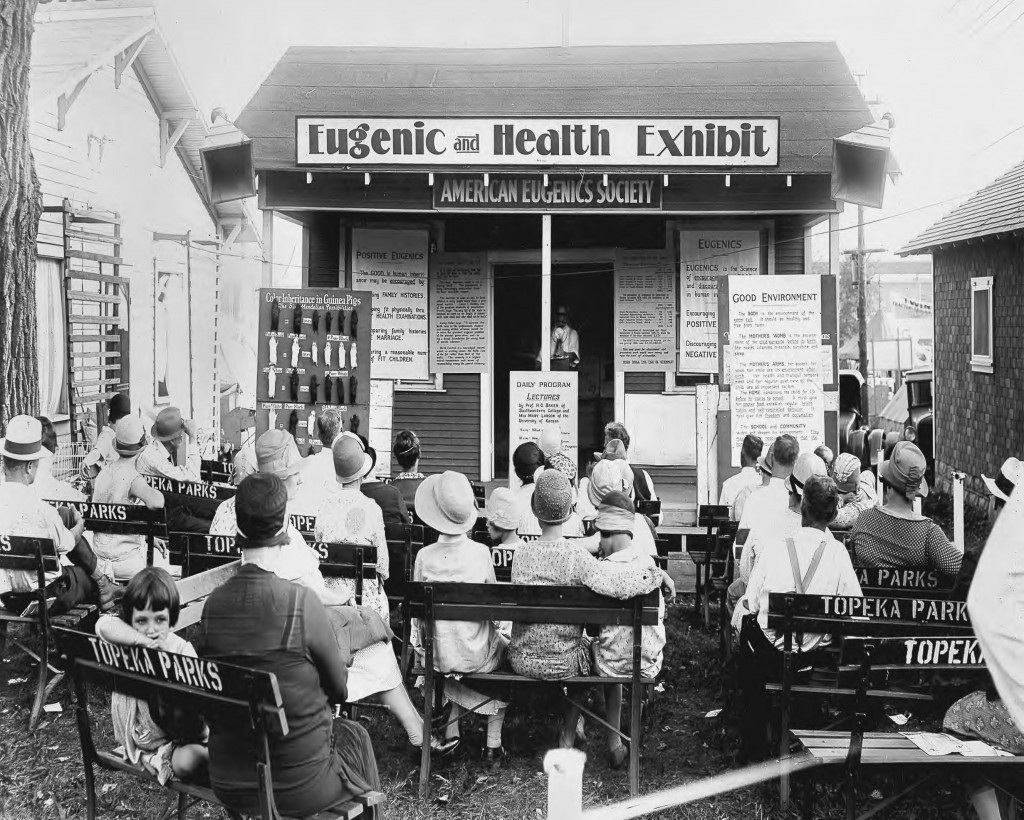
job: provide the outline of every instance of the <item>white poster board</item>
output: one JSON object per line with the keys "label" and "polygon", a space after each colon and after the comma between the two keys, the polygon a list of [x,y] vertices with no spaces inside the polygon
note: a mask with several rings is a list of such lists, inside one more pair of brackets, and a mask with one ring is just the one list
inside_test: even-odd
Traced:
{"label": "white poster board", "polygon": [[636,371],[641,372],[662,371],[671,372],[675,369],[676,351],[675,273],[672,254],[662,251],[635,251],[619,250],[615,260],[615,371]]}
{"label": "white poster board", "polygon": [[429,287],[431,312],[430,331],[430,371],[434,373],[487,373],[489,359],[487,258],[485,254],[475,253],[435,254],[430,261]]}
{"label": "white poster board", "polygon": [[[562,452],[578,465],[578,373],[574,371],[511,371],[510,376],[509,451],[509,463],[511,467],[513,453],[520,444],[530,441],[537,442],[544,427],[553,423],[559,425],[562,435]],[[517,486],[518,480],[510,468],[510,484]]]}
{"label": "white poster board", "polygon": [[731,427],[731,463],[739,467],[743,437],[750,432],[769,442],[784,433],[795,435],[802,451],[810,451],[826,441],[825,434],[822,346],[822,317],[821,278],[817,276],[792,275],[767,277],[730,276],[729,281],[729,368]]}
{"label": "white poster board", "polygon": [[374,471],[375,477],[384,478],[391,475],[391,458],[394,392],[394,384],[391,380],[372,379],[370,383],[370,428],[368,436],[370,444],[377,453],[377,461]]}
{"label": "white poster board", "polygon": [[718,373],[718,289],[719,277],[726,275],[761,273],[760,230],[681,230],[680,235],[680,280],[679,371],[690,373]]}
{"label": "white poster board", "polygon": [[696,410],[696,396],[692,394],[663,395],[659,394],[627,394],[624,399],[624,425],[632,432],[629,452],[631,461],[638,464],[661,466],[697,465],[696,433],[697,429]]}
{"label": "white poster board", "polygon": [[352,289],[372,292],[373,329],[371,355],[373,378],[424,380],[429,378],[428,291],[428,254],[429,238],[427,230],[352,229]]}

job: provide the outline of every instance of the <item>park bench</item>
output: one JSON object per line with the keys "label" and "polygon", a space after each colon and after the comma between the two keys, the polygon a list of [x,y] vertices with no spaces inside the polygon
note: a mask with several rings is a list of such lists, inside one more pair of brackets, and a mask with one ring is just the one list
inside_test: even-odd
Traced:
{"label": "park bench", "polygon": [[[543,684],[557,687],[560,694],[564,685],[598,685],[618,683],[631,685],[630,702],[630,737],[618,732],[629,746],[629,778],[631,794],[637,796],[639,789],[639,756],[641,741],[642,686],[654,684],[654,680],[640,677],[642,626],[658,624],[659,591],[629,600],[616,600],[599,595],[584,587],[498,584],[409,583],[410,614],[423,623],[422,647],[424,655],[422,666],[413,672],[424,676],[424,737],[430,736],[436,679],[441,674],[434,671],[434,627],[437,621],[449,620],[576,624],[587,626],[629,625],[633,627],[633,673],[627,677],[578,676],[558,681],[542,681],[506,671],[459,675],[470,688],[475,680],[512,685]],[[426,798],[430,774],[430,750],[424,745],[420,773],[420,796]],[[583,712],[607,728],[604,718],[581,706]]]}
{"label": "park bench", "polygon": [[163,539],[167,536],[166,509],[151,510],[141,505],[125,503],[110,503],[83,501],[76,502],[50,500],[46,502],[57,508],[65,507],[77,510],[82,517],[87,532],[95,534],[137,535],[145,538],[147,546],[146,565],[153,566],[155,543],[157,538]]}
{"label": "park bench", "polygon": [[[878,688],[862,687],[863,680],[849,686],[849,666],[843,668],[847,643],[852,639],[862,637],[879,638],[891,635],[944,638],[973,636],[965,604],[961,602],[917,597],[871,596],[858,597],[803,595],[792,593],[771,593],[769,597],[768,627],[783,636],[784,667],[782,684],[769,684],[769,690],[781,691],[780,726],[780,758],[790,754],[790,722],[791,700],[794,695],[874,699],[931,701],[931,694],[910,688],[898,688],[890,681]],[[837,668],[831,678],[812,680],[805,685],[795,683],[801,653],[794,651],[794,639],[805,633],[820,633],[833,635],[832,656],[837,659]],[[788,801],[788,777],[780,780],[783,803]],[[799,741],[801,732],[793,731],[791,735]]]}
{"label": "park bench", "polygon": [[[270,751],[271,738],[286,735],[289,730],[276,677],[272,673],[140,647],[115,646],[89,634],[58,627],[55,632],[68,664],[75,691],[77,720],[85,774],[87,818],[94,820],[98,811],[94,767],[123,772],[158,786],[157,778],[112,751],[97,750],[92,733],[88,683],[99,684],[104,690],[119,691],[145,699],[162,698],[173,703],[187,703],[190,709],[209,720],[250,726],[254,734],[253,750],[256,756],[253,765],[262,820],[289,820],[278,813],[274,798]],[[177,798],[177,817],[184,818],[189,807],[200,801],[225,808],[230,817],[240,820],[242,815],[223,805],[210,788],[173,780],[163,787],[170,792],[169,805]],[[371,792],[307,820],[351,820],[358,817],[373,817],[373,807],[385,799],[380,792]],[[110,721],[106,698],[100,699],[102,719]]]}
{"label": "park bench", "polygon": [[168,528],[174,531],[208,532],[217,508],[221,502],[234,496],[237,491],[236,487],[201,481],[184,481],[153,475],[143,476],[151,487],[161,492],[164,496]]}
{"label": "park bench", "polygon": [[729,582],[715,584],[712,577],[716,567],[722,575],[729,570],[729,557],[725,550],[730,550],[737,537],[736,523],[729,520],[728,507],[723,505],[700,505],[698,515],[698,525],[707,531],[702,534],[686,535],[684,548],[696,567],[696,609],[704,625],[711,626],[711,599],[714,592],[720,593],[724,605],[725,591]]}
{"label": "park bench", "polygon": [[397,607],[401,624],[398,652],[400,665],[403,675],[407,675],[412,666],[410,649],[411,623],[407,593],[407,587],[412,578],[415,557],[424,545],[424,534],[421,524],[385,524],[385,532],[389,557],[389,576],[384,583],[385,592],[392,611]]}
{"label": "park bench", "polygon": [[238,559],[180,579],[176,581],[180,602],[179,618],[174,628],[175,632],[183,632],[186,628],[199,622],[208,596],[237,573],[241,565]]}
{"label": "park bench", "polygon": [[201,480],[206,483],[232,485],[232,481],[234,476],[234,466],[230,463],[217,460],[213,460],[201,459],[200,474]]}
{"label": "park bench", "polygon": [[[59,560],[53,543],[50,539],[2,535],[0,539],[0,571],[27,571],[36,575],[32,601],[28,607],[16,612],[0,608],[0,653],[4,652],[8,642],[35,662],[37,667],[36,692],[30,712],[29,730],[34,731],[40,719],[45,702],[64,676],[63,672],[54,665],[55,650],[51,631],[51,625],[60,624],[71,627],[87,626],[96,619],[97,606],[83,604],[62,615],[51,615],[53,600],[47,597],[45,572],[60,572]],[[8,627],[13,624],[35,628],[39,637],[38,652],[33,651],[23,641],[8,634]],[[55,677],[48,679],[51,672]]]}

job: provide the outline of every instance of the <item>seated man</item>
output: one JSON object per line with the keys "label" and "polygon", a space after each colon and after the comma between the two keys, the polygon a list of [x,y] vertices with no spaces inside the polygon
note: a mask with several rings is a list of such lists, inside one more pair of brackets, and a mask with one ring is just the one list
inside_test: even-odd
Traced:
{"label": "seated man", "polygon": [[[153,475],[181,481],[197,482],[201,480],[199,447],[195,446],[197,435],[197,429],[193,421],[183,418],[179,409],[175,407],[166,407],[160,411],[151,429],[152,440],[138,458],[137,469],[142,475]],[[188,449],[187,455],[182,461],[181,448],[186,438],[193,444]]]}
{"label": "seated man", "polygon": [[840,506],[835,519],[830,526],[834,530],[848,530],[852,528],[861,512],[876,505],[877,498],[873,486],[862,481],[860,459],[850,453],[841,453],[834,461],[833,476],[840,494]]}
{"label": "seated man", "polygon": [[[634,505],[626,494],[616,491],[607,494],[599,505],[596,524],[600,534],[600,554],[608,563],[626,563],[651,569],[655,566],[651,555],[633,544],[633,530],[636,525]],[[602,626],[599,636],[593,644],[595,667],[599,675],[610,677],[630,676],[633,670],[633,630],[631,626]],[[659,599],[659,624],[642,627],[641,648],[642,676],[654,679],[661,670],[666,636],[664,624],[665,602]],[[606,685],[606,720],[612,727],[619,728],[621,720],[622,684]],[[618,733],[608,730],[609,758],[612,768],[620,768],[627,761],[627,751]]]}
{"label": "seated man", "polygon": [[[741,637],[740,666],[741,706],[741,756],[747,759],[764,757],[768,750],[764,729],[769,705],[765,685],[769,679],[781,677],[783,664],[782,645],[785,637],[766,628],[770,593],[796,592],[800,594],[843,596],[858,596],[862,593],[848,553],[843,545],[829,534],[827,527],[838,507],[838,493],[834,481],[827,476],[813,475],[804,483],[801,507],[801,527],[794,535],[766,540],[752,574],[745,598],[737,608],[756,616],[756,623],[745,622]],[[810,653],[829,640],[826,635],[806,633],[796,649],[802,654]]]}
{"label": "seated man", "polygon": [[[44,538],[52,541],[61,559],[61,573],[47,573],[48,590],[56,599],[51,614],[61,614],[82,603],[98,602],[104,611],[113,608],[117,586],[99,568],[95,554],[83,536],[84,524],[78,512],[72,509],[55,509],[40,498],[33,486],[40,462],[49,453],[42,447],[42,427],[38,419],[20,414],[10,419],[0,452],[5,480],[0,486],[0,534],[15,536]],[[33,597],[38,582],[35,572],[16,570],[0,570],[0,593],[5,593],[4,605],[15,611],[21,611]]]}
{"label": "seated man", "polygon": [[85,495],[67,482],[56,478],[51,471],[58,444],[57,436],[51,421],[44,416],[36,416],[42,427],[42,444],[49,455],[38,461],[38,469],[33,486],[39,496],[45,500],[52,501],[80,502],[86,500]]}

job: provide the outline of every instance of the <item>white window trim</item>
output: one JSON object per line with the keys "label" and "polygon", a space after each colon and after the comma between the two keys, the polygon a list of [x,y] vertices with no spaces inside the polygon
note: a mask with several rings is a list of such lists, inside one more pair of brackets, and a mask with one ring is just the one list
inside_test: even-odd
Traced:
{"label": "white window trim", "polygon": [[[971,346],[971,369],[975,372],[986,373],[990,374],[994,372],[994,361],[993,294],[994,276],[971,277],[971,297],[970,306],[971,328],[970,342]],[[988,355],[976,355],[974,349],[975,329],[974,325],[975,315],[975,294],[980,290],[988,291]]]}
{"label": "white window trim", "polygon": [[446,392],[443,383],[443,374],[432,374],[427,380],[394,380],[394,388],[396,391],[409,392],[423,392],[442,393]]}

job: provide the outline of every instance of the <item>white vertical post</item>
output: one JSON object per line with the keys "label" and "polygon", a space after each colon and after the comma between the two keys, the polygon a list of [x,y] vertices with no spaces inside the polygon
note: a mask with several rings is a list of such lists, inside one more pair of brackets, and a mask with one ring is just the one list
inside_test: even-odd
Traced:
{"label": "white vertical post", "polygon": [[550,346],[552,301],[551,297],[552,271],[551,234],[551,214],[543,214],[542,218],[541,279],[541,296],[542,300],[541,311],[541,370],[546,372],[550,370],[551,362],[551,351]]}
{"label": "white vertical post", "polygon": [[544,770],[548,777],[548,820],[580,820],[582,816],[582,777],[586,756],[583,752],[575,749],[556,749],[547,752],[543,762]]}
{"label": "white vertical post", "polygon": [[876,455],[877,475],[877,487],[876,506],[882,506],[884,502],[884,486],[881,478],[880,467],[884,460],[884,446],[879,448]]}
{"label": "white vertical post", "polygon": [[273,210],[264,210],[262,232],[263,253],[261,283],[261,287],[268,288],[273,287],[273,251],[274,243],[273,238],[274,214]]}
{"label": "white vertical post", "polygon": [[922,498],[919,496],[915,496],[913,506],[914,512],[917,516],[922,514]]}
{"label": "white vertical post", "polygon": [[829,216],[829,271],[830,275],[839,276],[841,255],[840,250],[840,221],[839,214],[834,214]]}
{"label": "white vertical post", "polygon": [[952,475],[953,489],[953,517],[954,543],[962,553],[965,548],[964,515],[964,485],[965,473],[953,471]]}

